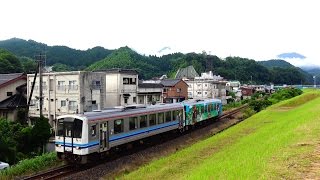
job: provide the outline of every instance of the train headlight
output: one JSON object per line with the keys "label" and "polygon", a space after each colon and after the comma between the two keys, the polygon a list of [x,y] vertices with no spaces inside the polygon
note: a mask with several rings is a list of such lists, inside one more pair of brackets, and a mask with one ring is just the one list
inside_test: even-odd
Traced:
{"label": "train headlight", "polygon": [[78,150],[81,148],[79,147],[74,147]]}
{"label": "train headlight", "polygon": [[56,144],[56,147],[61,147],[61,144]]}

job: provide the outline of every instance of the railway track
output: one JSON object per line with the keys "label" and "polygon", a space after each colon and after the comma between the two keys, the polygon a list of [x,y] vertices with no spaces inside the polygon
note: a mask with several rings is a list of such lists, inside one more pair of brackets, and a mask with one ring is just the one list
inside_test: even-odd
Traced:
{"label": "railway track", "polygon": [[[53,179],[58,179],[72,175],[77,173],[94,167],[99,165],[100,164],[113,161],[124,156],[130,155],[152,146],[154,146],[156,141],[159,143],[158,139],[155,141],[150,143],[146,143],[135,148],[131,151],[123,151],[111,153],[107,160],[101,161],[96,162],[92,164],[82,165],[78,167],[76,166],[66,165],[53,169],[20,179],[27,180],[40,179],[44,180]],[[249,106],[248,105],[244,105],[240,107],[229,111],[220,116],[219,116],[218,120],[222,120],[223,119],[228,118],[238,113],[242,110]],[[161,137],[164,143],[165,142],[169,141],[178,137],[177,133],[175,133],[168,136],[162,136]],[[220,132],[236,124],[238,123],[236,123],[218,131]],[[196,129],[201,129],[201,128],[206,126],[207,125],[202,125],[198,128]],[[189,133],[191,132],[193,131],[189,131]],[[165,141],[163,138],[165,137]]]}
{"label": "railway track", "polygon": [[38,179],[45,180],[53,179],[57,179],[76,172],[78,171],[78,168],[70,165],[66,165],[62,166],[52,169],[39,173],[26,177],[20,179],[25,180],[34,180]]}

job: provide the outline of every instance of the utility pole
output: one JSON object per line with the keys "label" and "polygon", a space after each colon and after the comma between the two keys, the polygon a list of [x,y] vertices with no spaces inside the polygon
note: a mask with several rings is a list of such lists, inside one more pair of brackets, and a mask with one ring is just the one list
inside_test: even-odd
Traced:
{"label": "utility pole", "polygon": [[36,61],[38,61],[39,64],[38,68],[39,67],[39,95],[40,114],[40,117],[44,116],[43,115],[43,77],[42,75],[43,67],[45,63],[46,59],[46,55],[40,53],[40,54],[35,57]]}

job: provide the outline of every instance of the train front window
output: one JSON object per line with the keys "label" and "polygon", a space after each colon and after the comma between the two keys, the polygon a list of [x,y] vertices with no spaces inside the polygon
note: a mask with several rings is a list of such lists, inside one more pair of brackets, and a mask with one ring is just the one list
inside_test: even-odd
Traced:
{"label": "train front window", "polygon": [[81,138],[82,132],[82,127],[83,123],[82,120],[71,118],[63,118],[58,120],[57,131],[57,136],[61,136],[77,138]]}

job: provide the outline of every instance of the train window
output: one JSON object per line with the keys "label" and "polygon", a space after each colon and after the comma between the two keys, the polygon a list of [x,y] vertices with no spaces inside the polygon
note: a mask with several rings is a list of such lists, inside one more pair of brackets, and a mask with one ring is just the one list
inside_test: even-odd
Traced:
{"label": "train window", "polygon": [[177,120],[178,118],[179,111],[178,110],[174,110],[176,111],[173,111],[173,120]]}
{"label": "train window", "polygon": [[83,122],[81,120],[75,119],[73,123],[74,127],[74,138],[81,138],[82,130],[82,124]]}
{"label": "train window", "polygon": [[140,117],[140,128],[148,127],[147,126],[147,116],[145,115],[141,116]]}
{"label": "train window", "polygon": [[149,117],[149,126],[155,125],[156,123],[156,114],[150,114]]}
{"label": "train window", "polygon": [[182,110],[176,110],[174,111],[173,112],[173,120],[180,120],[180,119],[182,115]]}
{"label": "train window", "polygon": [[158,124],[162,124],[164,121],[164,113],[158,113]]}
{"label": "train window", "polygon": [[63,136],[68,137],[81,138],[82,134],[82,126],[83,122],[81,120],[77,119],[67,118],[62,118],[64,119],[59,119],[57,127],[57,136]]}
{"label": "train window", "polygon": [[117,119],[119,120],[114,120],[114,134],[121,133],[124,131],[124,126],[123,119]]}
{"label": "train window", "polygon": [[137,117],[130,117],[129,120],[129,130],[133,130],[137,128]]}
{"label": "train window", "polygon": [[204,113],[207,113],[208,111],[208,107],[206,103],[204,106]]}
{"label": "train window", "polygon": [[170,122],[171,120],[171,111],[165,113],[166,122]]}
{"label": "train window", "polygon": [[92,125],[94,126],[91,126],[91,134],[92,136],[96,136],[96,125]]}

